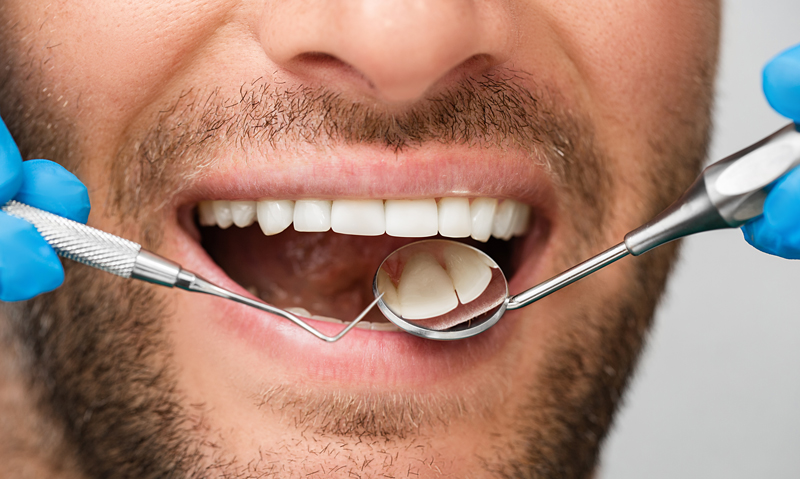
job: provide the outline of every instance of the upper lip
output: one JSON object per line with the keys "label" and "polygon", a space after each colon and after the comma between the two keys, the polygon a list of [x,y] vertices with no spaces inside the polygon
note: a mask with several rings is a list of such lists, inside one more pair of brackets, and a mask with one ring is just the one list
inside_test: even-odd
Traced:
{"label": "upper lip", "polygon": [[552,180],[541,166],[544,162],[529,152],[462,147],[433,147],[398,153],[365,147],[318,152],[271,153],[265,157],[246,155],[221,158],[181,192],[174,202],[180,205],[192,205],[203,200],[255,200],[263,198],[284,199],[316,198],[321,199],[354,198],[435,198],[447,196],[484,196],[514,199],[533,206],[537,213],[551,216],[555,201]]}
{"label": "upper lip", "polygon": [[[458,146],[436,145],[397,153],[362,147],[336,149],[305,156],[295,151],[255,159],[222,151],[215,163],[174,198],[173,203],[180,214],[191,215],[193,205],[202,200],[255,200],[263,198],[286,199],[314,198],[325,199],[350,198],[432,198],[452,196],[511,198],[532,206],[535,216],[552,222],[556,199],[552,180],[540,165],[544,163],[527,152]],[[208,309],[212,327],[223,327],[260,349],[266,344],[281,343],[281,348],[268,348],[273,359],[283,357],[286,345],[295,352],[314,347],[314,356],[303,362],[301,367],[320,379],[334,379],[350,383],[369,377],[371,381],[379,380],[421,383],[456,366],[461,369],[498,350],[510,336],[513,324],[506,318],[488,332],[471,339],[445,344],[415,338],[404,333],[391,332],[387,333],[353,330],[337,344],[325,344],[283,319],[237,305],[209,298]],[[196,232],[187,231],[192,222],[183,221],[184,241],[174,237],[172,245],[164,243],[163,252],[189,269],[222,286],[242,294],[249,294],[213,263],[197,241],[186,240],[186,236],[196,236]],[[335,334],[343,326],[316,322],[315,326],[327,334]],[[528,265],[525,276],[533,278],[539,270]],[[286,361],[286,366],[296,368],[301,365]]]}

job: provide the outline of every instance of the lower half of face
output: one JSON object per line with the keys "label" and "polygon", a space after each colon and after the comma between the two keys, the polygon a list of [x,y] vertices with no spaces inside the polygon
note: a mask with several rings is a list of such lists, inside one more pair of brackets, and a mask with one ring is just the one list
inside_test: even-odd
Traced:
{"label": "lower half of face", "polygon": [[[439,236],[473,245],[493,257],[509,278],[510,293],[519,292],[608,247],[669,203],[693,177],[705,151],[716,25],[712,6],[653,16],[631,3],[629,19],[542,4],[519,6],[520,38],[502,61],[483,65],[474,59],[412,101],[388,101],[379,96],[386,82],[363,86],[332,56],[297,55],[283,64],[253,47],[239,29],[252,26],[239,10],[230,10],[205,42],[186,42],[180,61],[164,65],[149,51],[135,50],[142,77],[160,79],[147,95],[125,93],[136,81],[120,74],[113,89],[94,71],[99,55],[76,76],[60,64],[77,59],[56,57],[54,71],[37,72],[38,85],[71,86],[57,103],[19,80],[29,65],[17,55],[6,89],[22,101],[0,105],[26,156],[37,155],[37,138],[47,138],[48,155],[73,167],[93,192],[90,224],[135,240],[221,286],[296,313],[323,332],[333,335],[372,300],[372,278],[387,253],[421,238]],[[43,395],[43,413],[61,423],[85,473],[102,477],[442,477],[584,477],[589,475],[643,341],[675,251],[670,245],[640,258],[630,258],[522,310],[510,312],[484,334],[461,341],[434,342],[405,334],[374,312],[339,342],[326,344],[282,318],[214,298],[127,281],[69,263],[64,287],[7,312],[20,340],[31,354],[32,393]],[[581,38],[594,15],[630,27],[650,49],[667,40],[674,42],[645,62],[629,62],[621,35],[593,26],[594,38]],[[424,300],[396,284],[401,303],[426,308]],[[80,111],[63,105],[73,92],[86,90]],[[640,28],[660,20],[681,31],[671,36],[667,27]],[[46,124],[63,125],[63,137],[47,133]],[[303,76],[322,69],[330,83]],[[50,35],[70,34],[57,20]],[[529,30],[538,25],[541,38],[533,39]],[[692,48],[683,37],[703,40]],[[22,5],[4,14],[25,14]],[[275,71],[271,80],[256,72]]]}

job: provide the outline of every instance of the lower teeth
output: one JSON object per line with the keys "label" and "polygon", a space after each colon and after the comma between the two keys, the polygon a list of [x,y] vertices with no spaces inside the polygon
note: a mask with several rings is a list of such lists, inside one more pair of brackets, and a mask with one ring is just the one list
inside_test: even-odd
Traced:
{"label": "lower teeth", "polygon": [[[337,324],[345,324],[345,322],[341,320],[324,316],[314,315],[304,308],[297,307],[284,308],[289,312],[298,316],[315,320]],[[370,322],[361,320],[355,327],[361,329],[379,331],[400,331],[400,329],[391,322]]]}

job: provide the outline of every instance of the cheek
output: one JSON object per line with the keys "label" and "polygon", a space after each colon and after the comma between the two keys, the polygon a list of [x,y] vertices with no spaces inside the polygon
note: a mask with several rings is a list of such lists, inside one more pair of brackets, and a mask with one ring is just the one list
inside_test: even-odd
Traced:
{"label": "cheek", "polygon": [[562,39],[566,53],[575,64],[587,86],[594,103],[602,110],[616,110],[618,114],[632,117],[653,116],[667,105],[679,102],[687,90],[694,90],[698,71],[714,64],[718,31],[717,4],[712,1],[682,0],[625,0],[605,1],[595,0],[569,4],[554,4],[554,16],[560,19],[557,28]]}
{"label": "cheek", "polygon": [[[539,7],[548,17],[548,24],[559,40],[564,60],[568,60],[583,96],[581,106],[592,118],[597,146],[609,156],[612,170],[628,182],[647,184],[655,171],[672,161],[679,161],[681,156],[701,156],[716,60],[719,25],[718,2],[693,0],[594,0],[568,1],[542,0]],[[635,191],[627,184],[617,190],[615,201],[622,217],[628,217],[625,229],[652,213],[644,209],[627,211],[642,202]]]}
{"label": "cheek", "polygon": [[35,37],[37,43],[31,51],[39,62],[48,67],[41,70],[42,82],[59,95],[75,103],[77,110],[73,112],[82,131],[80,136],[96,139],[104,134],[116,135],[149,99],[157,95],[171,76],[180,70],[187,56],[211,38],[222,21],[229,2],[199,2],[187,0],[151,0],[116,2],[93,0],[69,2],[24,2],[20,0],[20,5],[13,9],[21,24],[39,27]]}

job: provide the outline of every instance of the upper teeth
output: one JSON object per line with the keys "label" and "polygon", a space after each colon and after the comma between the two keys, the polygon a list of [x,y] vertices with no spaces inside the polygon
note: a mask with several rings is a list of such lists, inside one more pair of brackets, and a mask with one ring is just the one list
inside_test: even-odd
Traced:
{"label": "upper teeth", "polygon": [[234,224],[239,227],[246,227],[257,221],[265,235],[273,235],[281,232],[293,223],[295,231],[312,232],[322,232],[330,230],[343,234],[373,236],[384,234],[400,237],[424,237],[437,235],[455,238],[471,237],[479,241],[487,241],[490,236],[506,240],[512,237],[524,234],[527,229],[530,213],[530,207],[510,199],[499,201],[493,198],[479,198],[448,197],[439,199],[389,200],[370,199],[364,200],[316,200],[202,201],[198,207],[200,225],[227,228]]}

